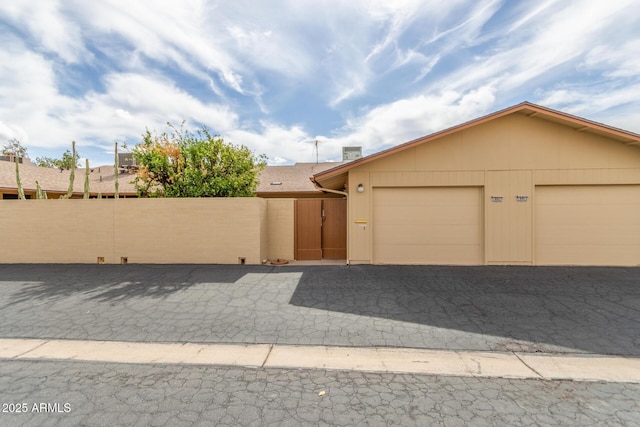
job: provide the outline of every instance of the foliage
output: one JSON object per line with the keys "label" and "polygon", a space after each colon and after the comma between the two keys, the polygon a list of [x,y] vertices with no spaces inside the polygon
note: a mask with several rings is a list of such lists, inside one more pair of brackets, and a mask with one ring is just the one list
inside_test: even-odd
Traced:
{"label": "foliage", "polygon": [[63,154],[61,159],[46,157],[40,157],[36,158],[34,163],[38,166],[45,167],[62,169],[69,170],[74,167],[78,167],[78,164],[80,156],[78,152],[75,153],[75,163],[74,160],[74,155],[67,149]]}
{"label": "foliage", "polygon": [[177,129],[168,123],[172,130],[171,134],[164,133],[160,135],[152,134],[148,129],[143,135],[143,141],[132,150],[139,167],[138,175],[135,181],[136,189],[140,197],[245,197],[252,196],[258,183],[259,172],[264,168],[266,157],[263,155],[257,156],[245,146],[226,143],[218,136],[212,136],[205,127],[194,133],[181,129]]}
{"label": "foliage", "polygon": [[13,156],[21,158],[27,157],[27,151],[26,147],[22,146],[21,142],[17,138],[12,138],[3,146],[1,151],[1,155],[6,156]]}

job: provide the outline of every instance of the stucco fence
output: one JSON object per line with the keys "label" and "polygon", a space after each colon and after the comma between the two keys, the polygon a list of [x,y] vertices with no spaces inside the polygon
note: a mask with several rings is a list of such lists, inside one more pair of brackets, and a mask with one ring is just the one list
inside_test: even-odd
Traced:
{"label": "stucco fence", "polygon": [[132,263],[259,264],[266,259],[292,259],[294,255],[294,199],[229,198],[177,198],[173,199],[80,199],[58,200],[0,200],[0,263],[105,263],[109,264]]}

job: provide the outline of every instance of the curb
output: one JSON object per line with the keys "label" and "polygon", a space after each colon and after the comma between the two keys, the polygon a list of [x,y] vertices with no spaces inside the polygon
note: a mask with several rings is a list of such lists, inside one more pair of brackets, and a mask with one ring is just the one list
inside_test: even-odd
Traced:
{"label": "curb", "polygon": [[193,364],[219,366],[239,366],[249,368],[311,369],[340,370],[385,373],[406,373],[432,375],[498,378],[617,382],[626,383],[640,383],[640,358],[600,355],[577,355],[513,352],[456,351],[396,348],[379,348],[316,346],[300,346],[269,344],[222,344],[160,343],[23,339],[0,339],[0,359],[11,360],[66,360],[117,363],[152,364]]}

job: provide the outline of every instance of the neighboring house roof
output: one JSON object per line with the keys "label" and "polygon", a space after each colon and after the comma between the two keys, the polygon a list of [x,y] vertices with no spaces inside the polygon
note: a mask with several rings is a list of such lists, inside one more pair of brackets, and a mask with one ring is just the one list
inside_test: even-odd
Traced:
{"label": "neighboring house roof", "polygon": [[312,179],[322,187],[332,189],[341,189],[345,182],[349,170],[362,165],[397,153],[428,142],[504,116],[516,113],[547,120],[568,126],[579,132],[588,132],[616,140],[629,145],[640,145],[640,135],[638,134],[589,120],[575,116],[525,101],[525,102],[438,132],[416,139],[359,159],[327,170],[315,173]]}
{"label": "neighboring house roof", "polygon": [[[310,179],[316,173],[341,165],[343,162],[328,162],[326,163],[300,163],[284,166],[266,166],[259,176],[259,184],[256,192],[257,196],[266,195],[274,195],[282,197],[304,194],[313,195],[321,192],[316,189]],[[26,162],[19,165],[21,183],[25,191],[31,192],[36,190],[36,180],[44,191],[51,193],[66,193],[68,188],[70,171],[53,168],[41,167]],[[115,191],[114,183],[115,179],[113,166],[108,165],[91,168],[90,179],[90,192],[93,196],[99,193],[106,195],[113,195]],[[7,161],[0,161],[0,190],[8,190],[15,191],[17,187],[15,171],[15,163]],[[137,195],[133,182],[135,174],[121,171],[119,175],[119,194],[124,195]],[[84,194],[85,168],[78,168],[75,173],[74,186],[74,195]]]}
{"label": "neighboring house roof", "polygon": [[[22,186],[25,191],[36,191],[36,180],[44,192],[56,193],[66,193],[69,185],[70,171],[37,166],[26,162],[19,165],[19,173]],[[99,193],[105,195],[112,195],[115,191],[115,175],[113,166],[99,166],[90,169],[90,194],[95,195]],[[17,186],[15,170],[15,163],[6,161],[0,161],[0,190],[15,190]],[[132,182],[136,175],[120,172],[118,179],[120,195],[136,195],[135,187]],[[75,170],[74,187],[74,195],[84,194],[85,168]]]}
{"label": "neighboring house roof", "polygon": [[259,184],[256,190],[257,196],[266,195],[278,195],[308,193],[309,194],[321,193],[314,186],[311,180],[313,175],[326,170],[331,169],[343,164],[343,162],[326,162],[324,163],[297,163],[293,165],[279,166],[266,166],[259,176]]}

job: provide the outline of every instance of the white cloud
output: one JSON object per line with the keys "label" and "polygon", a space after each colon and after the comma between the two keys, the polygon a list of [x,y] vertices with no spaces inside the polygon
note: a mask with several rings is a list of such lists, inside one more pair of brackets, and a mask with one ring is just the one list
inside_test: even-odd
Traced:
{"label": "white cloud", "polygon": [[27,134],[23,129],[16,125],[7,124],[0,121],[0,146],[3,146],[7,141],[12,139],[16,139],[22,142],[26,141]]}
{"label": "white cloud", "polygon": [[67,16],[68,9],[58,0],[39,1],[35,0],[21,0],[19,1],[8,1],[0,3],[0,18],[3,14],[15,25],[19,27],[25,26],[44,50],[54,53],[67,62],[72,63],[87,59],[88,53],[83,44],[80,27]]}
{"label": "white cloud", "polygon": [[[114,58],[119,55],[128,56],[129,49],[133,46],[135,56],[143,56],[179,68],[200,79],[208,79],[208,73],[212,72],[217,74],[222,82],[238,92],[243,93],[241,73],[236,70],[239,66],[231,54],[221,46],[218,27],[208,20],[210,11],[204,2],[198,0],[172,1],[146,1],[124,2],[112,0],[108,1],[75,2],[75,11],[77,18],[87,29],[85,36],[98,46],[105,44]],[[111,45],[110,38],[104,36],[112,35],[121,40],[121,44]],[[141,65],[146,65],[143,59]]]}
{"label": "white cloud", "polygon": [[615,49],[611,49],[611,46],[603,45],[599,45],[590,50],[582,64],[582,68],[586,71],[601,71],[604,76],[612,78],[623,77],[636,77],[640,75],[640,55],[637,54],[640,52],[640,40],[636,39],[632,39],[617,45]]}
{"label": "white cloud", "polygon": [[557,0],[549,0],[542,3],[535,4],[532,9],[528,9],[531,5],[526,3],[522,3],[518,5],[518,12],[521,12],[520,16],[518,17],[516,21],[511,24],[506,31],[507,33],[511,33],[524,27],[525,25],[530,23],[533,19],[537,17],[551,6],[559,1]]}
{"label": "white cloud", "polygon": [[[328,105],[335,107],[345,101],[365,94],[372,84],[390,72],[409,65],[424,64],[419,71],[415,80],[419,80],[427,74],[439,60],[443,52],[451,51],[461,43],[468,44],[483,25],[497,9],[497,2],[493,0],[478,2],[473,8],[466,7],[462,1],[450,1],[446,2],[432,1],[416,2],[412,1],[390,2],[383,1],[355,2],[352,6],[354,15],[346,25],[350,27],[354,27],[354,31],[336,33],[351,35],[355,32],[364,36],[336,40],[334,46],[343,54],[328,65],[336,68],[331,73],[334,89]],[[403,47],[403,38],[408,33],[437,25],[437,22],[445,22],[453,27],[450,31],[459,30],[460,35],[446,47],[433,50],[430,44],[444,35],[435,36],[427,42],[416,40],[413,46]],[[348,13],[342,9],[339,13]]]}
{"label": "white cloud", "polygon": [[180,89],[171,81],[159,77],[129,73],[104,76],[104,93],[89,92],[80,98],[72,98],[59,92],[51,63],[41,56],[30,52],[7,51],[0,48],[0,81],[4,82],[0,87],[0,115],[3,119],[0,134],[9,137],[16,137],[29,146],[51,148],[65,146],[72,140],[76,140],[79,146],[87,144],[110,144],[114,141],[129,138],[137,139],[145,128],[161,125],[168,121],[178,124],[186,118],[193,125],[200,123],[220,131],[236,128],[238,116],[227,106],[202,102]]}
{"label": "white cloud", "polygon": [[239,128],[227,131],[222,134],[225,141],[248,146],[258,154],[266,154],[269,158],[269,164],[282,164],[284,159],[296,159],[301,162],[308,161],[312,161],[310,141],[313,141],[306,131],[298,126],[293,126],[287,127],[272,123],[262,121],[257,129],[243,129]]}
{"label": "white cloud", "polygon": [[61,108],[66,108],[74,103],[72,99],[59,95],[53,70],[53,65],[41,55],[25,50],[20,42],[13,39],[4,38],[9,49],[0,49],[0,106],[0,116],[6,127],[17,130],[23,143],[29,145],[45,145],[54,143],[54,135],[64,135],[64,139],[71,135],[72,131],[57,127],[58,123],[51,117]]}
{"label": "white cloud", "polygon": [[370,15],[384,21],[388,21],[388,28],[385,32],[384,37],[373,46],[364,61],[367,62],[390,46],[395,44],[398,38],[412,21],[421,5],[418,2],[408,1],[402,2],[380,2],[376,4],[377,8],[369,11]]}
{"label": "white cloud", "polygon": [[[442,83],[445,88],[453,90],[467,90],[489,82],[497,85],[499,94],[508,93],[518,89],[541,76],[551,79],[560,77],[553,69],[586,54],[595,45],[601,44],[602,40],[614,40],[606,35],[609,31],[623,22],[626,14],[633,10],[633,2],[622,0],[614,3],[581,1],[571,2],[564,2],[556,8],[534,6],[531,11],[521,10],[528,25],[517,34],[512,34],[503,40],[498,51],[490,51],[470,62],[445,78]],[[617,49],[616,44],[606,45],[610,49]]]}
{"label": "white cloud", "polygon": [[634,84],[617,87],[609,85],[605,85],[588,88],[560,88],[541,93],[539,103],[576,115],[622,128],[633,132],[640,133],[640,123],[639,119],[640,103],[636,94],[640,93],[640,82]]}
{"label": "white cloud", "polygon": [[[190,129],[201,123],[230,140],[269,155],[271,163],[315,160],[312,141],[320,139],[320,159],[339,159],[341,145],[362,145],[368,153],[468,120],[514,102],[527,99],[629,129],[637,128],[640,62],[638,58],[640,18],[635,0],[600,2],[585,0],[536,2],[408,0],[397,1],[371,0],[304,2],[293,0],[216,2],[207,0],[170,1],[68,0],[1,2],[0,20],[7,23],[5,34],[0,33],[0,138],[16,136],[29,146],[66,147],[73,138],[81,145],[111,148],[113,140],[137,140],[145,127],[162,129],[168,120],[178,125],[184,119]],[[78,80],[78,68],[96,70],[90,85]],[[293,109],[312,103],[314,117],[307,120]]]}
{"label": "white cloud", "polygon": [[350,121],[344,130],[344,134],[334,139],[336,148],[346,145],[362,146],[369,152],[373,152],[385,147],[402,143],[443,129],[469,120],[484,114],[495,103],[494,89],[487,86],[465,93],[447,92],[435,95],[421,95],[374,108],[363,116]]}
{"label": "white cloud", "polygon": [[[485,24],[499,9],[499,2],[496,0],[485,0],[472,3],[473,7],[465,6],[452,26],[448,27],[446,30],[436,31],[433,36],[424,41],[426,45],[432,44],[444,38],[450,39],[443,50],[449,51],[454,47],[462,47],[473,44]],[[457,8],[456,12],[460,12]]]}

